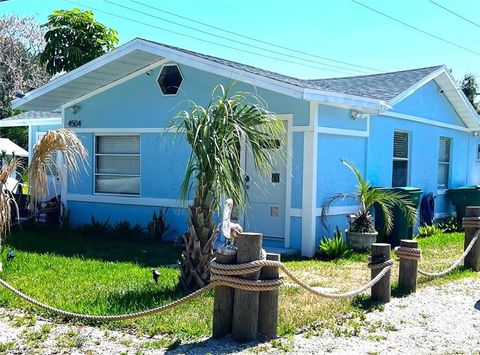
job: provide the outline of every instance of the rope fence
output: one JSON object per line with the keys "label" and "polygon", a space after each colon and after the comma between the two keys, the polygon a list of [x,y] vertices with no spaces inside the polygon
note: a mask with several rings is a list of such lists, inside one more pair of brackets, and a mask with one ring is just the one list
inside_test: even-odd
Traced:
{"label": "rope fence", "polygon": [[175,307],[192,300],[200,296],[210,290],[220,286],[224,286],[247,291],[257,292],[261,292],[277,290],[283,284],[283,280],[280,278],[276,280],[254,280],[242,279],[236,276],[243,275],[260,271],[264,267],[277,267],[281,270],[293,281],[306,290],[318,296],[335,299],[352,297],[365,291],[380,281],[391,268],[393,264],[393,260],[381,263],[369,263],[369,267],[374,269],[383,268],[383,270],[374,278],[366,284],[355,290],[343,293],[331,293],[321,291],[310,286],[300,279],[281,262],[267,260],[264,258],[261,260],[240,264],[220,264],[213,260],[211,264],[211,283],[204,287],[188,295],[168,304],[143,311],[125,314],[115,315],[93,315],[76,313],[62,310],[45,304],[27,295],[14,287],[2,279],[0,279],[0,285],[27,302],[47,311],[54,313],[67,318],[74,318],[92,321],[114,321],[129,320],[161,313]]}
{"label": "rope fence", "polygon": [[[265,254],[260,243],[256,243],[256,251],[252,253],[257,259],[243,259],[244,263],[222,263],[220,258],[221,254],[217,254],[219,259],[213,259],[210,265],[211,281],[208,285],[186,296],[167,304],[142,311],[116,315],[101,315],[83,314],[62,310],[43,303],[27,295],[0,278],[0,285],[27,302],[52,313],[68,318],[76,318],[91,321],[113,321],[128,320],[158,314],[197,298],[208,291],[216,288],[214,312],[214,338],[216,330],[215,324],[228,324],[236,341],[251,341],[256,332],[268,328],[263,334],[271,334],[267,337],[275,337],[278,318],[278,290],[284,283],[278,272],[282,271],[288,278],[302,288],[316,296],[333,299],[351,298],[371,288],[373,301],[390,302],[391,288],[390,274],[394,261],[390,259],[390,244],[376,243],[372,245],[368,267],[371,271],[371,278],[369,282],[355,289],[348,291],[325,291],[311,286],[297,276],[281,262],[278,254]],[[423,253],[415,240],[402,240],[400,247],[395,249],[395,254],[400,258],[399,285],[415,292],[417,274],[432,278],[441,277],[453,271],[462,261],[475,271],[480,271],[480,207],[476,209],[477,217],[464,217],[465,237],[465,249],[461,256],[447,269],[439,272],[428,272],[417,268]],[[257,305],[244,302],[243,309],[234,311],[240,296],[245,291],[258,294],[257,298],[251,298]],[[246,320],[238,315],[249,312],[251,330],[250,335],[242,335],[237,327],[245,327]],[[251,248],[252,244],[246,239],[255,237],[261,240],[261,233],[241,233],[244,248]],[[231,316],[225,316],[224,309],[229,311]],[[216,302],[226,308],[219,310]],[[223,336],[225,329],[217,333]],[[242,249],[238,245],[238,253]]]}

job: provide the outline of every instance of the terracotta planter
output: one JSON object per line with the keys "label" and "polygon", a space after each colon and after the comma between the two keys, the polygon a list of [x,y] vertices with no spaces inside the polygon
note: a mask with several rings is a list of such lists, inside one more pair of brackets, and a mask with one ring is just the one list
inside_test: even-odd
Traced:
{"label": "terracotta planter", "polygon": [[371,244],[375,243],[379,232],[369,233],[361,233],[349,232],[347,229],[346,234],[346,239],[348,244],[353,250],[358,251],[363,251],[371,249]]}

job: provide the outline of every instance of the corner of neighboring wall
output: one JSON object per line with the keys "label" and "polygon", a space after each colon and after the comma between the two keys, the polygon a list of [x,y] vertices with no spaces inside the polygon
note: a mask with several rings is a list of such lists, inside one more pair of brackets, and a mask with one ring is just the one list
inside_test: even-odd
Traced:
{"label": "corner of neighboring wall", "polygon": [[314,257],[316,249],[315,241],[316,229],[316,218],[315,214],[316,208],[317,154],[318,135],[317,130],[318,110],[319,106],[317,101],[310,101],[310,116],[309,129],[304,132],[304,153],[302,203],[302,241],[301,252],[302,256]]}

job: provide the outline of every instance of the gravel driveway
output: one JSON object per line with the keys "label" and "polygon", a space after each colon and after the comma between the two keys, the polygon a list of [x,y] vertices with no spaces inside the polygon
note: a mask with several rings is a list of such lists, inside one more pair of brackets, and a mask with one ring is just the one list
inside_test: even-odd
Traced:
{"label": "gravel driveway", "polygon": [[[206,339],[190,344],[182,344],[170,353],[202,354],[279,352],[309,354],[329,353],[334,354],[397,354],[480,354],[480,279],[474,278],[422,289],[417,293],[408,297],[394,299],[383,308],[368,313],[364,316],[350,319],[337,329],[324,331],[318,334],[308,331],[290,338],[285,338],[266,343],[241,345],[233,345],[230,339],[215,341]],[[50,323],[43,319],[37,319],[28,314],[0,308],[0,353],[4,352],[17,354],[32,353],[96,354],[103,353],[153,354],[163,353],[168,342],[160,338],[152,338],[140,337],[120,331],[105,330],[95,327]]]}

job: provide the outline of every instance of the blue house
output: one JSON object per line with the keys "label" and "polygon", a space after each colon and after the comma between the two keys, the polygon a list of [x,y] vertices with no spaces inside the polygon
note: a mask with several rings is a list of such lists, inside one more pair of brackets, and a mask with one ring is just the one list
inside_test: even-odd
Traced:
{"label": "blue house", "polygon": [[[480,183],[480,138],[480,124],[477,114],[457,85],[449,70],[444,66],[439,66],[372,75],[331,79],[305,80],[287,76],[250,66],[142,39],[136,39],[60,77],[12,102],[14,107],[34,111],[61,111],[61,125],[76,132],[89,152],[88,170],[61,188],[62,199],[66,204],[74,224],[88,223],[93,215],[98,219],[113,222],[124,219],[146,226],[154,210],[169,206],[168,221],[180,236],[186,229],[187,210],[178,198],[189,150],[187,143],[167,130],[169,120],[188,105],[187,99],[206,105],[216,84],[228,85],[237,80],[235,88],[240,91],[256,91],[285,124],[289,136],[286,146],[287,164],[280,164],[262,177],[254,168],[247,154],[243,154],[243,166],[249,178],[250,207],[240,221],[247,230],[263,232],[266,244],[299,250],[304,256],[313,256],[320,238],[328,233],[320,223],[321,207],[324,199],[336,193],[352,191],[355,183],[353,175],[340,162],[341,158],[352,161],[375,186],[414,186],[436,195],[435,216],[451,215],[453,210],[445,192],[447,188]],[[346,224],[345,216],[355,211],[355,205],[338,205],[330,209],[328,221],[332,230],[337,224],[342,229]]]}

